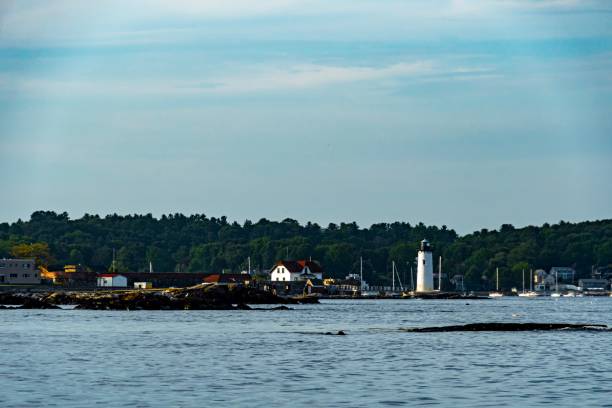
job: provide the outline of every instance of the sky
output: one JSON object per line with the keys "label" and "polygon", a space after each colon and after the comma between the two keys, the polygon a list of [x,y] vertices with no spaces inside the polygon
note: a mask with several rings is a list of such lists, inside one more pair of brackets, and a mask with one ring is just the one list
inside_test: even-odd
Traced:
{"label": "sky", "polygon": [[66,211],[74,218],[89,214],[170,213],[199,213],[238,221],[289,218],[323,224],[355,221],[361,226],[390,221],[446,225],[462,234],[507,223],[519,226],[612,218],[612,2],[605,0],[411,0],[259,0],[147,1],[5,0],[0,5],[0,222],[13,222],[38,210]]}

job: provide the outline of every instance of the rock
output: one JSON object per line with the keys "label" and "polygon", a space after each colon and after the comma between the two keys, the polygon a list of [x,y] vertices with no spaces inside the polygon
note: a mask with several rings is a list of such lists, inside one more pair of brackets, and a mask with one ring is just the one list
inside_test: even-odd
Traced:
{"label": "rock", "polygon": [[33,298],[26,298],[24,299],[24,303],[18,308],[20,309],[59,309],[59,307],[42,300],[35,298],[31,297]]}
{"label": "rock", "polygon": [[435,327],[409,328],[404,328],[399,330],[410,332],[422,333],[435,332],[455,332],[476,331],[480,332],[485,331],[524,331],[561,330],[565,329],[576,330],[609,330],[608,325],[588,324],[549,323],[474,323],[472,324],[458,325]]}
{"label": "rock", "polygon": [[336,333],[335,334],[331,332],[326,332],[325,335],[338,335],[343,336],[347,334],[343,331],[341,330]]}

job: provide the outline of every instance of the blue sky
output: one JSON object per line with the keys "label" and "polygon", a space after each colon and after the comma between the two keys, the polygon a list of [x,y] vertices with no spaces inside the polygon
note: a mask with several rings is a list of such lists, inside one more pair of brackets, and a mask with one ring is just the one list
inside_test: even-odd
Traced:
{"label": "blue sky", "polygon": [[549,0],[451,1],[305,1],[293,0],[231,1],[32,1],[4,1],[0,6],[0,171],[3,188],[0,221],[13,221],[41,208],[69,212],[74,218],[86,213],[203,213],[235,220],[288,217],[318,223],[357,221],[360,225],[397,220],[449,226],[463,233],[508,223],[519,225],[612,218],[612,3],[607,1]]}

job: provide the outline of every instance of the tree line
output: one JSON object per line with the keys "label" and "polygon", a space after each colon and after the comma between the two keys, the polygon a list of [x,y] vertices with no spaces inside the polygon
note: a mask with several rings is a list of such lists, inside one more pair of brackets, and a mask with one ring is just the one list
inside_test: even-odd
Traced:
{"label": "tree line", "polygon": [[389,284],[391,280],[391,261],[395,262],[404,286],[409,285],[410,274],[421,239],[428,239],[434,246],[434,260],[441,254],[446,281],[454,275],[463,275],[467,289],[487,289],[494,285],[495,269],[499,267],[501,287],[519,286],[523,270],[540,268],[548,270],[551,266],[573,266],[580,276],[590,276],[592,267],[612,265],[612,220],[571,223],[561,221],[557,224],[518,228],[505,224],[497,230],[483,230],[462,236],[449,228],[399,222],[374,224],[367,228],[360,227],[355,223],[330,224],[324,227],[310,222],[303,224],[288,218],[281,221],[262,219],[256,222],[246,220],[243,224],[201,214],[190,215],[170,214],[157,218],[150,215],[108,215],[103,217],[88,214],[72,220],[66,212],[37,211],[27,220],[0,224],[0,257],[35,257],[39,263],[47,265],[80,264],[97,272],[108,271],[114,259],[118,271],[147,271],[150,263],[157,272],[196,272],[213,273],[246,271],[249,257],[253,270],[266,271],[279,259],[312,259],[321,263],[328,277],[342,278],[349,273],[359,273],[359,258],[363,256],[365,280],[375,284]]}

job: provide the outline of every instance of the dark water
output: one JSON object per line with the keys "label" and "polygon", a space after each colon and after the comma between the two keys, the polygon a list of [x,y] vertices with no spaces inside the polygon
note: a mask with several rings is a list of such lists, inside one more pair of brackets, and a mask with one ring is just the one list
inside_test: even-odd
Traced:
{"label": "dark water", "polygon": [[[325,301],[320,305],[303,305],[289,311],[197,311],[113,312],[62,310],[0,310],[0,407],[72,407],[95,406],[112,407],[295,406],[345,406],[349,407],[438,405],[443,406],[612,406],[612,333],[580,331],[502,333],[408,333],[397,330],[406,327],[492,321],[583,322],[612,324],[612,299],[605,298],[507,299],[482,301],[440,301],[406,300]],[[327,336],[319,333],[345,330],[348,336]]]}

